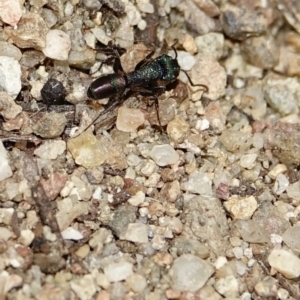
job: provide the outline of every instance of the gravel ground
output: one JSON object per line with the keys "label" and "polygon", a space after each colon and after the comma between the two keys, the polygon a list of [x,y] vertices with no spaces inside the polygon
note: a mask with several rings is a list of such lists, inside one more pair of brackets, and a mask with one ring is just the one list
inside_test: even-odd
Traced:
{"label": "gravel ground", "polygon": [[[298,0],[152,0],[68,0],[0,0],[0,276],[0,299],[161,300],[165,299],[200,300],[300,299],[299,281],[300,271],[300,176],[298,167],[300,163],[300,5]],[[112,52],[121,51],[121,62],[125,73],[132,72],[142,59],[151,60],[165,53],[175,58],[175,47],[181,71],[177,81],[172,83],[159,96],[160,127],[153,99],[134,92],[124,98],[118,97],[96,101],[87,100],[87,88],[100,75],[114,72]],[[123,100],[123,102],[87,129],[104,106]],[[192,86],[190,81],[208,87]]]}

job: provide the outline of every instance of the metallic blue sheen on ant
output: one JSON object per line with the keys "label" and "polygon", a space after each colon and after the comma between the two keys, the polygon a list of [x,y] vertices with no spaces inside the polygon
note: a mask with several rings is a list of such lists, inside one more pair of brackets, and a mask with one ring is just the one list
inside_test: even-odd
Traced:
{"label": "metallic blue sheen on ant", "polygon": [[[123,69],[120,60],[119,54],[117,50],[113,48],[111,49],[114,53],[115,62],[114,65],[114,73],[101,76],[91,83],[88,89],[87,94],[89,98],[97,100],[107,98],[111,98],[106,107],[88,127],[84,131],[88,129],[91,125],[95,123],[99,117],[107,113],[122,103],[125,99],[129,92],[132,92],[150,96],[154,98],[159,124],[160,122],[158,111],[158,98],[157,96],[165,91],[168,84],[177,79],[181,70],[177,60],[177,52],[173,44],[172,48],[175,53],[175,59],[168,55],[164,54],[154,59],[150,59],[154,55],[154,51],[147,55],[145,59],[138,63],[134,71],[126,74]],[[208,90],[207,86],[200,84],[194,84],[189,77],[187,73],[183,71],[186,74],[189,81],[192,86],[199,86],[205,89],[206,93]]]}

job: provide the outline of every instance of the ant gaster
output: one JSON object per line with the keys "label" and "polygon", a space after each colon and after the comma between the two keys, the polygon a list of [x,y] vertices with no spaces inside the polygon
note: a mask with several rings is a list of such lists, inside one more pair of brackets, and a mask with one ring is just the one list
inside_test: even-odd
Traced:
{"label": "ant gaster", "polygon": [[[108,104],[104,110],[95,118],[91,124],[87,126],[84,130],[85,131],[91,126],[103,115],[114,109],[124,101],[129,92],[139,93],[143,95],[148,95],[154,98],[159,123],[160,125],[160,121],[158,113],[158,98],[157,96],[165,91],[168,84],[177,79],[181,70],[177,60],[177,52],[174,46],[177,42],[172,47],[175,53],[175,58],[165,54],[161,55],[154,59],[151,59],[155,51],[153,51],[144,59],[136,65],[135,70],[129,73],[125,73],[122,67],[119,54],[117,50],[113,48],[115,62],[114,63],[114,73],[101,76],[91,83],[87,92],[88,97],[92,99],[98,100],[106,98],[110,98]],[[204,92],[208,92],[208,87],[202,84],[194,84],[191,80],[186,71],[182,70],[186,75],[189,81],[192,86],[199,86],[204,88]]]}

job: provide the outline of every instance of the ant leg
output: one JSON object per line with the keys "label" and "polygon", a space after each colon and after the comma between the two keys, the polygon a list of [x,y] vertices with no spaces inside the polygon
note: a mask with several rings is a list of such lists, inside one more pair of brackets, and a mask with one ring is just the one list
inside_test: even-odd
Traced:
{"label": "ant leg", "polygon": [[155,51],[156,50],[152,50],[147,56],[146,54],[146,57],[136,65],[135,70],[135,71],[139,69],[150,61],[151,57],[154,55]]}
{"label": "ant leg", "polygon": [[194,84],[191,79],[187,72],[186,71],[181,69],[182,73],[183,71],[187,77],[189,82],[191,85],[192,86],[198,86],[204,88],[204,93],[208,93],[209,91],[209,89],[206,85],[202,84]]}
{"label": "ant leg", "polygon": [[114,101],[108,101],[112,103],[106,107],[102,112],[100,112],[98,116],[85,128],[83,130],[79,135],[83,133],[89,129],[92,125],[96,123],[99,118],[104,115],[111,111],[121,104],[125,99],[126,98],[125,96],[127,92],[128,91],[126,91],[122,93],[119,98]]}
{"label": "ant leg", "polygon": [[[149,89],[143,87],[139,87],[130,90],[141,93],[152,96],[154,98],[154,102],[156,111],[157,117],[159,124],[160,130],[162,133],[162,127],[160,119],[159,110],[159,103],[157,95],[163,93],[166,89],[166,87],[164,86],[152,86],[154,87],[149,87]],[[153,89],[150,89],[151,88]]]}

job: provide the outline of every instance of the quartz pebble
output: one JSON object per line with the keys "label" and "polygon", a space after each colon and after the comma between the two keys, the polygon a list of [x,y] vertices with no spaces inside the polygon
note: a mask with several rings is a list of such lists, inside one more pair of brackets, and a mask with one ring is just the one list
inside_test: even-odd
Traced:
{"label": "quartz pebble", "polygon": [[224,204],[225,207],[228,212],[236,219],[247,219],[251,218],[251,217],[257,208],[258,206],[256,199],[252,196],[246,197],[241,198],[235,195],[234,195],[227,200]]}
{"label": "quartz pebble", "polygon": [[195,42],[197,46],[198,52],[199,53],[207,53],[211,54],[217,59],[221,58],[223,54],[224,42],[224,35],[219,33],[214,32],[210,32],[202,36],[199,36],[195,38]]}
{"label": "quartz pebble", "polygon": [[[196,59],[190,53],[183,51],[177,51],[177,57],[178,63],[182,70],[188,71],[192,69],[196,62]],[[169,53],[169,55],[172,55],[172,53]]]}
{"label": "quartz pebble", "polygon": [[0,18],[3,22],[13,26],[17,25],[22,16],[22,11],[21,2],[17,0],[2,0],[0,3]]}
{"label": "quartz pebble", "polygon": [[234,276],[230,275],[231,276],[228,276],[218,279],[214,285],[215,289],[222,295],[226,297],[236,297],[238,293],[239,289],[239,284],[237,280]]}
{"label": "quartz pebble", "polygon": [[0,208],[0,223],[2,223],[6,225],[10,225],[11,223],[12,218],[14,211],[14,209],[12,208]]}
{"label": "quartz pebble", "polygon": [[127,108],[123,106],[118,109],[118,114],[116,124],[118,130],[125,132],[131,132],[137,130],[140,126],[144,124],[145,118],[145,117],[141,110],[137,109],[135,109]]}
{"label": "quartz pebble", "polygon": [[87,274],[78,279],[74,280],[73,280],[70,282],[71,288],[80,300],[89,300],[93,298],[93,296],[96,292],[96,286],[93,278],[91,274]]}
{"label": "quartz pebble", "polygon": [[26,246],[29,246],[32,242],[35,236],[35,235],[32,230],[28,229],[25,229],[21,231],[19,240],[20,242],[21,243]]}
{"label": "quartz pebble", "polygon": [[61,232],[61,236],[62,234],[63,239],[68,240],[79,240],[83,238],[83,236],[77,229],[76,231],[73,227],[69,227],[67,228]]}
{"label": "quartz pebble", "polygon": [[272,268],[276,269],[276,270],[287,278],[291,279],[296,278],[300,276],[300,259],[294,254],[293,253],[286,250],[280,249],[273,249],[271,253],[268,258],[268,261]]}
{"label": "quartz pebble", "polygon": [[266,230],[262,227],[256,222],[252,220],[237,220],[236,224],[235,225],[242,237],[245,242],[254,243],[267,243],[270,239]]}
{"label": "quartz pebble", "polygon": [[125,262],[114,263],[110,264],[104,268],[104,273],[109,281],[112,282],[116,282],[124,280],[126,280],[126,278],[133,274],[132,267],[133,269],[133,265],[131,263],[127,262],[123,261]]}
{"label": "quartz pebble", "polygon": [[92,28],[91,31],[98,41],[104,44],[104,45],[108,45],[108,44],[111,40],[112,39],[108,36],[106,34],[104,30],[104,29],[96,27],[94,28]]}
{"label": "quartz pebble", "polygon": [[13,175],[11,167],[10,167],[8,158],[6,149],[4,147],[2,141],[0,141],[0,167],[1,165],[0,172],[0,182],[12,176]]}
{"label": "quartz pebble", "polygon": [[129,285],[133,292],[137,293],[141,293],[146,288],[147,284],[146,279],[141,275],[133,273],[133,274],[126,278],[126,283]]}
{"label": "quartz pebble", "polygon": [[63,61],[68,59],[68,54],[71,48],[71,41],[69,35],[62,31],[63,30],[53,29],[54,30],[49,30],[49,31],[46,36],[46,45],[42,50],[45,56],[54,59]]}
{"label": "quartz pebble", "polygon": [[0,41],[0,56],[12,57],[13,58],[18,61],[22,58],[22,52],[15,46],[5,41]]}
{"label": "quartz pebble", "polygon": [[[181,189],[182,189],[189,192],[194,193],[201,195],[212,195],[212,182],[210,178],[206,173],[200,172],[194,172],[188,177],[187,181],[182,183],[181,185]],[[198,183],[202,182],[201,183],[201,184]]]}
{"label": "quartz pebble", "polygon": [[276,178],[273,189],[274,193],[278,195],[282,194],[287,188],[289,186],[289,182],[286,176],[282,174],[279,174]]}
{"label": "quartz pebble", "polygon": [[200,289],[212,275],[214,272],[214,268],[210,264],[194,255],[190,254],[182,254],[179,258],[175,259],[173,266],[171,268],[172,284],[172,288],[176,290],[183,291],[187,291],[194,292]]}
{"label": "quartz pebble", "polygon": [[83,166],[87,168],[91,168],[96,166],[100,166],[108,157],[108,151],[101,141],[96,139],[91,130],[87,130],[78,136],[74,138],[68,140],[67,146],[73,157],[76,163]]}
{"label": "quartz pebble", "polygon": [[[300,227],[299,225],[288,228],[283,234],[282,237],[284,242],[289,248],[298,253],[300,252]],[[298,192],[299,194],[299,191]]]}
{"label": "quartz pebble", "polygon": [[18,61],[11,57],[5,56],[0,56],[0,88],[10,96],[14,99],[16,98],[19,93],[21,89],[21,70],[20,65]]}
{"label": "quartz pebble", "polygon": [[276,111],[280,113],[281,116],[285,116],[292,113],[297,113],[298,111],[298,107],[296,98],[290,90],[288,86],[278,84],[270,87],[266,87],[265,90],[265,94],[267,103]]}
{"label": "quartz pebble", "polygon": [[132,224],[128,224],[127,228],[120,234],[120,239],[122,240],[126,240],[137,243],[147,243],[148,241],[148,232],[149,230],[147,225],[140,223],[130,223]]}
{"label": "quartz pebble", "polygon": [[243,168],[250,169],[254,167],[257,156],[258,155],[254,153],[252,154],[246,154],[241,157],[240,162],[240,163]]}
{"label": "quartz pebble", "polygon": [[61,140],[57,140],[55,141],[47,141],[45,142],[39,147],[33,153],[43,159],[50,159],[54,160],[66,150],[66,142]]}
{"label": "quartz pebble", "polygon": [[157,165],[163,167],[169,165],[175,164],[178,161],[179,157],[178,153],[174,150],[175,149],[168,144],[164,144],[166,145],[155,145],[152,149],[150,153],[150,157],[154,160]]}

